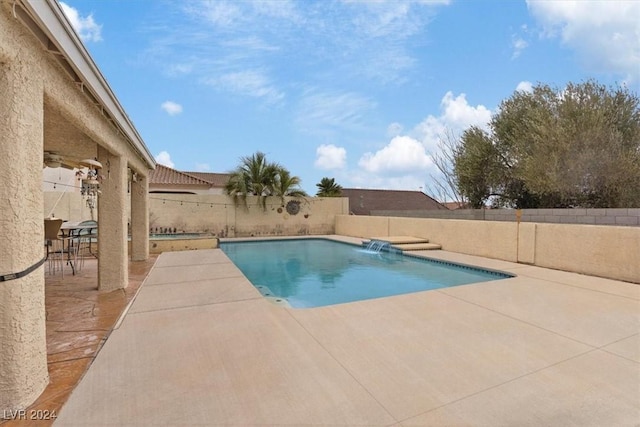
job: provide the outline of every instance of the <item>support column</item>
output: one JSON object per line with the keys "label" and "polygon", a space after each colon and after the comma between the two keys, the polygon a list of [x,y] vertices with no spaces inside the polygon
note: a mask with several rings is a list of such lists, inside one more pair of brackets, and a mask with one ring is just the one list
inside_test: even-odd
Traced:
{"label": "support column", "polygon": [[[0,251],[0,276],[23,271],[42,260],[44,253],[43,197],[42,188],[43,124],[43,85],[40,74],[26,61],[18,59],[11,62],[0,62],[0,153],[0,235],[3,239]],[[24,277],[0,282],[0,414],[15,410],[23,409],[35,401],[48,384],[44,287],[44,268],[41,266]]]}
{"label": "support column", "polygon": [[128,178],[126,161],[121,157],[113,155],[103,148],[98,146],[98,159],[104,167],[98,172],[104,176],[98,203],[98,288],[102,291],[108,291],[125,288],[128,284],[127,219],[127,186]]}
{"label": "support column", "polygon": [[137,180],[131,182],[131,257],[132,261],[140,261],[148,259],[149,255],[149,216],[148,193],[148,179],[146,176],[138,175]]}

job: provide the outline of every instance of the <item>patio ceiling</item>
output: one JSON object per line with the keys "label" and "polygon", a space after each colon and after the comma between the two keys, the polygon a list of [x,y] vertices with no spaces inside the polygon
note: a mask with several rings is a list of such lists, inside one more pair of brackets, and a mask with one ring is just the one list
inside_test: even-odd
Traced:
{"label": "patio ceiling", "polygon": [[77,161],[88,158],[92,159],[97,156],[97,143],[89,138],[89,137],[78,129],[66,118],[58,111],[45,101],[44,110],[44,151],[54,152],[60,155],[66,160]]}

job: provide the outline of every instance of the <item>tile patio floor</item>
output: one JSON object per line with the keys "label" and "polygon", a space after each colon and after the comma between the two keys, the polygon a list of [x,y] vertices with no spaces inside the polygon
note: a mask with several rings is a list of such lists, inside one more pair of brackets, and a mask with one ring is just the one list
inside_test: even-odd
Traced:
{"label": "tile patio floor", "polygon": [[[100,353],[61,411],[55,426],[205,425],[466,426],[640,426],[640,289],[638,285],[441,251],[425,251],[426,256],[508,271],[517,274],[515,278],[312,309],[290,309],[268,303],[219,249],[160,254],[121,325],[110,334]],[[361,241],[335,236],[345,241]]]}
{"label": "tile patio floor", "polygon": [[[142,262],[129,262],[129,285],[126,289],[110,292],[98,292],[97,287],[97,259],[87,258],[81,271],[75,275],[65,266],[65,275],[49,275],[45,263],[45,300],[47,339],[47,354],[50,383],[34,404],[26,410],[31,411],[45,411],[49,414],[59,414],[61,408],[91,364],[111,332],[114,325],[127,305],[132,299],[154,264],[157,256],[153,254],[149,260]],[[52,420],[29,421],[25,420],[4,421],[0,419],[0,426],[5,427],[48,426],[52,424]]]}

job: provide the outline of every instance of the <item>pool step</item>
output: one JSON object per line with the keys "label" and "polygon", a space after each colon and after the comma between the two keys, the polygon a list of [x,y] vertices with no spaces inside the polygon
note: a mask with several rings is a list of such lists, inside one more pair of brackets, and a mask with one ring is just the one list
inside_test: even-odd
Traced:
{"label": "pool step", "polygon": [[386,236],[384,237],[372,237],[371,240],[375,240],[387,242],[391,244],[391,245],[402,244],[429,243],[429,239],[424,238],[409,236]]}
{"label": "pool step", "polygon": [[404,251],[433,250],[441,249],[441,245],[434,243],[429,243],[429,239],[410,236],[386,236],[384,237],[373,237],[369,240],[374,240],[388,242],[394,248]]}
{"label": "pool step", "polygon": [[407,244],[398,244],[392,245],[392,247],[405,251],[429,250],[436,250],[441,249],[441,245],[434,243],[411,243]]}

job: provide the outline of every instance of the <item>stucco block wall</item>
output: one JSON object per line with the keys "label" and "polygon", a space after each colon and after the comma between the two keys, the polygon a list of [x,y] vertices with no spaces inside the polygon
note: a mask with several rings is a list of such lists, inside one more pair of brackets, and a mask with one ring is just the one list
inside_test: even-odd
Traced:
{"label": "stucco block wall", "polygon": [[389,218],[389,235],[407,235],[426,238],[432,242],[440,244],[444,250],[512,261],[517,261],[517,223],[462,220],[451,220],[398,218]]}
{"label": "stucco block wall", "polygon": [[269,236],[286,235],[333,234],[335,230],[335,216],[348,213],[348,198],[309,198],[301,200],[299,212],[294,215],[287,212],[286,205],[292,198],[286,198],[284,203],[278,198],[267,198],[265,209],[258,203],[258,197],[248,197],[246,207],[242,205],[236,206],[227,195],[175,195],[158,193],[150,195],[150,228],[154,230],[175,229],[179,232],[208,232],[220,237]]}
{"label": "stucco block wall", "polygon": [[341,215],[336,217],[335,230],[336,234],[367,239],[372,237],[389,236],[389,217],[369,216]]}
{"label": "stucco block wall", "polygon": [[[255,197],[248,197],[247,207],[234,205],[233,201],[226,195],[200,195],[151,193],[149,197],[149,230],[160,233],[169,230],[179,232],[206,232],[221,237],[314,235],[335,234],[335,216],[348,214],[348,198],[322,198],[312,197],[301,201],[299,214],[290,215],[279,198],[268,198],[265,211]],[[84,200],[79,193],[45,192],[43,213],[46,217],[51,211],[58,217],[71,221],[79,221],[91,219],[91,213]],[[293,199],[286,198],[285,203]]]}
{"label": "stucco block wall", "polygon": [[520,223],[518,231],[518,251],[517,258],[518,262],[529,264],[535,264],[536,244],[536,232],[538,224],[532,223]]}
{"label": "stucco block wall", "polygon": [[441,244],[444,250],[529,264],[590,275],[640,283],[640,229],[635,227],[562,224],[523,223],[419,218],[396,218],[340,215],[336,219],[336,234],[367,239],[373,237],[405,235],[427,238],[432,242]]}
{"label": "stucco block wall", "polygon": [[535,236],[535,264],[539,266],[572,271],[593,275],[620,279],[635,282],[640,282],[640,229],[636,228],[615,226],[590,226],[551,224],[537,224]]}
{"label": "stucco block wall", "polygon": [[[550,209],[521,209],[521,222],[575,224],[610,225],[640,226],[640,208],[594,208]],[[501,221],[508,221],[517,222],[517,210],[513,209],[460,209],[451,211],[445,210],[396,211],[390,210],[372,211],[370,215],[424,218]]]}

